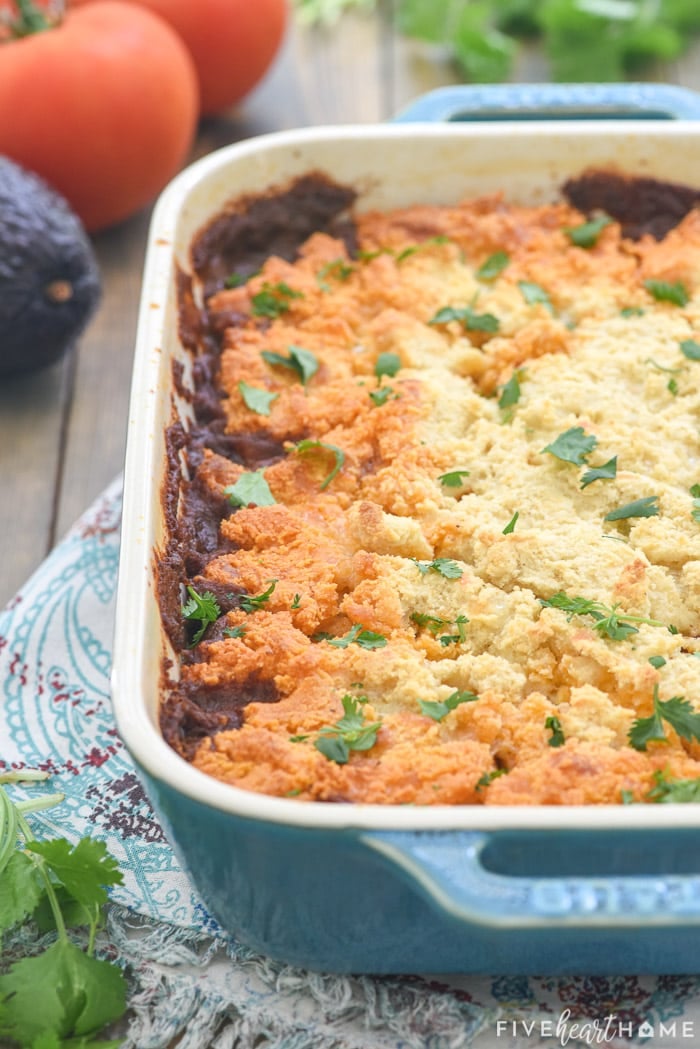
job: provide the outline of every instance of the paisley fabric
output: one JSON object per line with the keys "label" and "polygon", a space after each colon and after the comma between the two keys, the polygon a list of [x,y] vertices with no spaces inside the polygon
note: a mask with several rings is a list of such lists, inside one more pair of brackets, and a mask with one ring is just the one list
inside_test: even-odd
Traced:
{"label": "paisley fabric", "polygon": [[[110,653],[118,556],[121,488],[117,481],[82,518],[0,617],[0,769],[42,768],[51,774],[50,789],[65,794],[64,803],[30,817],[37,836],[61,834],[74,842],[86,834],[104,840],[124,871],[124,884],[113,891],[107,926],[100,935],[100,953],[126,966],[130,982],[130,1023],[124,1034],[124,1049],[160,1049],[176,1042],[183,1049],[431,1049],[527,1049],[543,1046],[680,1049],[700,1044],[700,976],[527,977],[337,977],[309,973],[267,960],[225,936],[192,890],[171,851],[115,729],[109,699]],[[34,944],[37,931],[25,926],[3,942],[3,962],[20,956]],[[43,786],[11,787],[16,798],[29,797]]]}

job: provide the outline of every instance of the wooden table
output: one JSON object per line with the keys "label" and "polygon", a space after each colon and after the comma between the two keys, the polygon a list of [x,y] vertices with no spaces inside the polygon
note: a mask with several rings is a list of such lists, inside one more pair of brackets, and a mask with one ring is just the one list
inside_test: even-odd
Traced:
{"label": "wooden table", "polygon": [[[142,266],[150,212],[146,211],[94,238],[102,273],[104,294],[99,312],[69,358],[43,373],[5,381],[0,391],[0,476],[3,488],[0,513],[3,554],[0,558],[0,604],[1,608],[87,506],[122,468],[130,378]],[[430,49],[398,37],[392,25],[391,4],[385,4],[381,15],[348,14],[334,30],[290,28],[284,47],[268,77],[239,109],[201,123],[192,158],[242,138],[284,128],[323,124],[383,121],[421,92],[456,80],[453,69]],[[677,63],[655,70],[648,78],[700,89],[700,44]],[[546,65],[537,49],[525,49],[514,71],[514,80],[532,82],[547,79]]]}

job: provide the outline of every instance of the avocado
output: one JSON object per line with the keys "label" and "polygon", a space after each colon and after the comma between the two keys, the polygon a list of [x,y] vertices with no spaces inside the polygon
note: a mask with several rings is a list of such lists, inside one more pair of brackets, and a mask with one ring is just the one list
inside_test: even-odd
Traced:
{"label": "avocado", "polygon": [[52,364],[66,352],[86,325],[98,303],[100,295],[100,278],[96,260],[85,230],[65,199],[41,179],[0,155],[0,375],[38,370]]}

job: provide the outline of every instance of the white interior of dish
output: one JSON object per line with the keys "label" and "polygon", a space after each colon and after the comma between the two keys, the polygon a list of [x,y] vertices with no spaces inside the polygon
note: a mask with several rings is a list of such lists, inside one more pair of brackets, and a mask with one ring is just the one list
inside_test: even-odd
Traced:
{"label": "white interior of dish", "polygon": [[[602,167],[700,186],[700,132],[693,122],[604,122],[407,125],[308,129],[265,136],[222,149],[195,163],[170,184],[158,202],[151,227],[142,291],[128,431],[120,571],[112,683],[115,712],[121,736],[135,759],[152,775],[185,794],[215,808],[251,818],[311,826],[411,829],[690,827],[698,825],[698,808],[692,805],[489,808],[478,806],[401,807],[340,804],[328,805],[273,798],[236,789],[208,777],[185,762],[161,739],[157,716],[164,642],[153,579],[154,552],[165,540],[161,495],[165,464],[164,431],[173,418],[172,359],[189,360],[178,339],[175,282],[176,265],[189,271],[189,248],[194,235],[231,199],[246,193],[259,193],[315,169],[359,190],[358,209],[456,201],[464,197],[502,190],[511,201],[531,204],[556,199],[562,182],[589,167]],[[189,406],[179,401],[178,409],[186,418]]]}

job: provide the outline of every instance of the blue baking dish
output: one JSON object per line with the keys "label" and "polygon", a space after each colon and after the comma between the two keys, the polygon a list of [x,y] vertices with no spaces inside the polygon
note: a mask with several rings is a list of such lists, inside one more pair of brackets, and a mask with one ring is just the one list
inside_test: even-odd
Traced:
{"label": "blue baking dish", "polygon": [[203,158],[177,178],[160,199],[153,221],[144,279],[130,416],[112,692],[119,730],[136,763],[169,840],[207,905],[225,929],[256,949],[282,961],[332,972],[670,973],[696,971],[700,963],[700,811],[692,805],[497,808],[435,806],[430,808],[310,803],[251,794],[210,779],[167,747],[157,728],[163,657],[168,655],[155,594],[153,561],[166,536],[161,491],[165,468],[164,432],[175,412],[187,424],[192,408],[172,383],[172,360],[182,363],[186,383],[190,363],[178,335],[175,282],[177,268],[187,268],[191,238],[229,199],[317,168],[360,189],[360,206],[390,206],[425,201],[442,202],[498,188],[523,201],[551,199],[563,181],[586,166],[611,164],[625,171],[698,184],[700,98],[687,91],[656,85],[523,85],[443,89],[418,100],[393,126],[307,129],[249,140]]}

